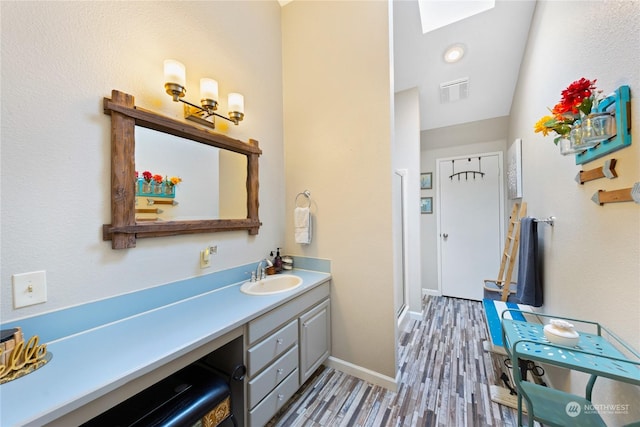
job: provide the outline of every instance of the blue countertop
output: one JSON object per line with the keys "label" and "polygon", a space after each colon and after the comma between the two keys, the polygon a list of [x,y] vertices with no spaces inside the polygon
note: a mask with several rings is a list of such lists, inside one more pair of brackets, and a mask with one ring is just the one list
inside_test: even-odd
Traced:
{"label": "blue countertop", "polygon": [[[40,425],[54,420],[116,389],[124,384],[172,361],[245,324],[256,317],[330,279],[330,273],[302,270],[293,270],[292,274],[302,277],[303,283],[299,288],[278,294],[258,296],[246,295],[240,291],[240,282],[192,296],[157,307],[49,342],[46,349],[54,357],[45,366],[19,379],[0,385],[0,426]],[[25,333],[25,341],[31,336]]]}

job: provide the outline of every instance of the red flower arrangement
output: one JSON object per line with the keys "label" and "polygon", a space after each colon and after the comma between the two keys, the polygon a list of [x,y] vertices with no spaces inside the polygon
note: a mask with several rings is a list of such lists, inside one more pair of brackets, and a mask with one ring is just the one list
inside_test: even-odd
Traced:
{"label": "red flower arrangement", "polygon": [[157,175],[153,175],[153,179],[155,183],[159,184],[163,184],[162,183],[164,179],[161,175],[155,174]]}
{"label": "red flower arrangement", "polygon": [[587,115],[591,112],[595,96],[596,85],[595,87],[596,78],[592,81],[584,78],[573,82],[567,88],[561,92],[561,100],[552,110],[553,114],[556,115],[568,113],[577,114],[581,112]]}
{"label": "red flower arrangement", "polygon": [[601,91],[597,91],[595,84],[597,80],[589,80],[584,77],[571,83],[566,89],[561,92],[561,100],[551,110],[551,116],[547,115],[541,118],[534,126],[534,131],[547,136],[550,131],[554,131],[558,135],[553,141],[557,144],[560,139],[567,137],[574,124],[579,118],[580,113],[587,115],[596,107]]}
{"label": "red flower arrangement", "polygon": [[142,174],[144,180],[148,183],[150,183],[153,175],[152,174],[152,173],[148,171],[144,171]]}

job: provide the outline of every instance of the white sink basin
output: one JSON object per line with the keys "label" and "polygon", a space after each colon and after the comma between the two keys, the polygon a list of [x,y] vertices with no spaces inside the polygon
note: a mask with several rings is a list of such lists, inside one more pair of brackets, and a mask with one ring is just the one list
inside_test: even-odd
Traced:
{"label": "white sink basin", "polygon": [[240,289],[243,293],[251,295],[269,295],[289,291],[297,288],[303,283],[302,278],[291,275],[280,275],[276,276],[270,276],[265,279],[254,282],[245,282]]}

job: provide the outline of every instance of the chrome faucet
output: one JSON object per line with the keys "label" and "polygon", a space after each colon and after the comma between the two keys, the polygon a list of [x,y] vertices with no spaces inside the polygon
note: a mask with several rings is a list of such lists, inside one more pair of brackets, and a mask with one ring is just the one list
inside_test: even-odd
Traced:
{"label": "chrome faucet", "polygon": [[273,263],[267,258],[265,258],[259,262],[255,273],[256,280],[261,280],[266,278],[266,267],[262,267],[263,262],[267,262],[266,263],[265,265],[269,267],[273,266]]}

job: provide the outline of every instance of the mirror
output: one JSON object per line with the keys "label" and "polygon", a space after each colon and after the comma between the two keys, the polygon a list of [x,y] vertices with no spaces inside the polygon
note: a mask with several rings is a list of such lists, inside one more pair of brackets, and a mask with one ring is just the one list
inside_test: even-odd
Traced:
{"label": "mirror", "polygon": [[[103,224],[103,240],[112,240],[112,249],[134,248],[137,238],[238,230],[247,230],[250,235],[257,234],[261,225],[258,216],[258,159],[261,153],[256,140],[245,142],[206,130],[136,107],[132,95],[113,90],[112,99],[104,98],[104,112],[111,116],[111,210],[112,224]],[[176,186],[174,194],[143,188],[134,175],[137,170],[140,175],[147,170],[160,178],[177,176],[184,180]],[[153,200],[152,206],[172,213],[166,216],[154,215],[143,217],[141,211],[147,207],[148,200]],[[191,162],[201,163],[201,167],[191,169]],[[136,166],[153,168],[139,170]],[[195,161],[192,155],[200,156]]]}
{"label": "mirror", "polygon": [[[148,221],[157,218],[161,220],[228,219],[237,219],[246,218],[246,189],[247,157],[241,154],[224,150],[194,141],[142,127],[135,126],[135,169],[138,174],[140,183],[136,193],[136,222]],[[144,179],[141,175],[145,172],[160,176],[165,182],[176,176],[182,181],[176,185],[165,189],[162,193],[171,195],[175,204],[154,206],[153,201],[153,191],[149,197],[143,190]]]}

